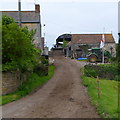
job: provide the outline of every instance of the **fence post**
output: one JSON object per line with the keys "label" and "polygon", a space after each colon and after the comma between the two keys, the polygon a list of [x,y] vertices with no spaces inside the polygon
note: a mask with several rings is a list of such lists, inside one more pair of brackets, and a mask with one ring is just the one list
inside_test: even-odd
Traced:
{"label": "fence post", "polygon": [[98,75],[97,78],[97,84],[98,94],[98,98],[100,98],[100,81]]}

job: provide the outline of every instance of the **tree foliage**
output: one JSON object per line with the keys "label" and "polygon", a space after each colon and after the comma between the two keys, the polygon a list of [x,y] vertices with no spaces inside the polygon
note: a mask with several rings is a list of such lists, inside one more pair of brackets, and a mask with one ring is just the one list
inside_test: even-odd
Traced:
{"label": "tree foliage", "polygon": [[120,73],[120,39],[117,47],[117,53],[116,57],[117,55],[118,66],[119,70],[118,68],[118,73]]}
{"label": "tree foliage", "polygon": [[0,71],[1,69],[2,64],[1,66],[2,63],[2,15],[0,13]]}
{"label": "tree foliage", "polygon": [[3,15],[2,20],[2,25],[6,25],[6,26],[12,23],[15,23],[13,18],[11,18],[5,15]]}
{"label": "tree foliage", "polygon": [[16,69],[25,70],[32,70],[35,65],[36,64],[37,64],[36,56],[40,55],[40,50],[37,49],[32,43],[33,37],[35,33],[35,31],[31,30],[30,32],[27,27],[22,28],[17,25],[13,19],[9,17],[4,15],[2,18],[2,56],[3,70],[12,70]]}
{"label": "tree foliage", "polygon": [[117,46],[117,55],[116,55],[119,62],[120,62],[120,41]]}
{"label": "tree foliage", "polygon": [[63,44],[62,47],[65,48],[67,44],[67,41],[65,40],[63,40]]}

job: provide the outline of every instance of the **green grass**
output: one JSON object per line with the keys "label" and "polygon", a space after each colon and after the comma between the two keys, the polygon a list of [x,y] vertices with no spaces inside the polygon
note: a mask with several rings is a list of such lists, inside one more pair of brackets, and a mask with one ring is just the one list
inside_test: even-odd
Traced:
{"label": "green grass", "polygon": [[19,86],[18,90],[13,93],[7,95],[1,96],[0,97],[0,104],[6,104],[13,101],[17,100],[26,95],[30,93],[34,90],[40,86],[41,86],[45,83],[50,79],[51,79],[52,75],[53,76],[55,68],[56,67],[52,65],[48,67],[50,68],[49,69],[48,76],[39,76],[35,73],[31,74],[31,75],[26,82],[25,82],[20,86]]}
{"label": "green grass", "polygon": [[99,64],[99,66],[112,67],[110,66],[117,67],[118,67],[118,64],[114,63],[109,63],[111,64]]}
{"label": "green grass", "polygon": [[82,76],[84,86],[88,87],[87,88],[88,94],[90,96],[92,104],[94,104],[96,107],[99,115],[100,113],[101,117],[106,118],[118,118],[118,82],[113,80],[109,80],[101,79],[100,82],[100,99],[98,96],[97,82],[95,78],[87,77],[86,76]]}

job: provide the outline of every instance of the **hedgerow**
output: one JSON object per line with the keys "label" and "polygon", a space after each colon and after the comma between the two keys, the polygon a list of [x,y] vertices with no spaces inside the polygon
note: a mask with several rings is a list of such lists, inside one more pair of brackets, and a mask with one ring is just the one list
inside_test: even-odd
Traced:
{"label": "hedgerow", "polygon": [[107,79],[112,80],[119,80],[118,77],[119,79],[118,72],[118,65],[116,64],[111,64],[97,65],[87,64],[89,65],[85,65],[84,70],[84,74],[89,77],[95,77],[95,79],[98,75],[98,77]]}

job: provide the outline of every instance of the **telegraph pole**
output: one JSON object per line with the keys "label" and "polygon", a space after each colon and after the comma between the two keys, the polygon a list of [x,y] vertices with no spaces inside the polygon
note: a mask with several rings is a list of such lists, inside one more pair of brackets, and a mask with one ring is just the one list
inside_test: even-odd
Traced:
{"label": "telegraph pole", "polygon": [[20,28],[21,26],[21,0],[18,0],[18,21]]}

